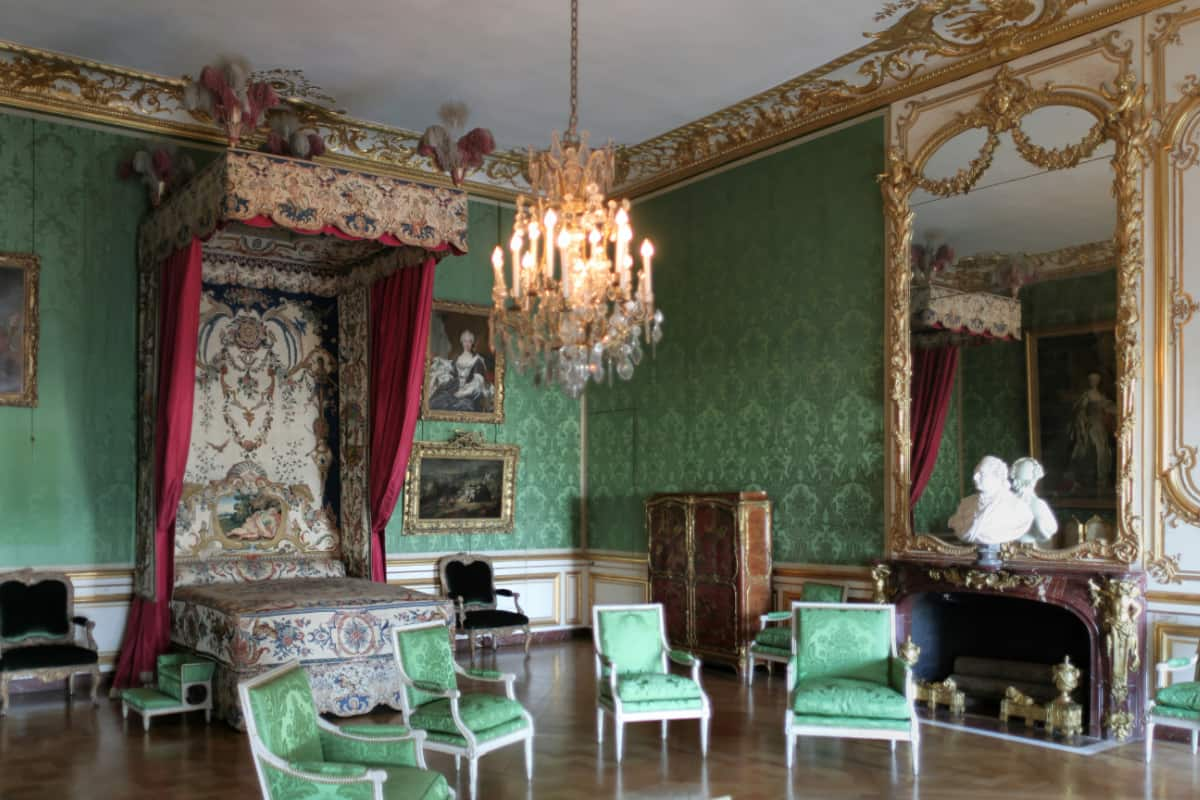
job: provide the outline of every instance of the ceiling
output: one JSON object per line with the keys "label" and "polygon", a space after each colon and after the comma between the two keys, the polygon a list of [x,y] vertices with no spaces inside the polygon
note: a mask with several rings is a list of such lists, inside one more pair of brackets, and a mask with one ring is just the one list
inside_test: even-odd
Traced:
{"label": "ceiling", "polygon": [[[352,116],[418,131],[437,120],[437,108],[448,99],[463,100],[472,109],[471,124],[491,127],[501,148],[548,145],[550,130],[564,128],[569,108],[569,3],[565,0],[426,0],[344,0],[334,3],[311,0],[206,0],[3,0],[4,39],[162,75],[198,74],[200,67],[224,55],[245,57],[254,69],[299,68]],[[691,121],[825,63],[865,43],[863,32],[886,26],[872,20],[881,0],[840,0],[835,14],[825,2],[692,0],[685,5],[634,0],[584,1],[580,10],[580,127],[592,131],[593,142],[609,138],[630,145]]]}

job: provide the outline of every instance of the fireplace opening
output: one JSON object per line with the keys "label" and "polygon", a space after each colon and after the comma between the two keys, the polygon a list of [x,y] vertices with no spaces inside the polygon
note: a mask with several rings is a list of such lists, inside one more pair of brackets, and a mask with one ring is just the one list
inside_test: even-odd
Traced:
{"label": "fireplace opening", "polygon": [[1085,624],[1066,608],[1038,601],[992,594],[924,592],[910,597],[910,633],[922,650],[914,672],[919,681],[941,681],[952,676],[966,696],[966,712],[996,717],[1006,688],[1011,685],[1043,703],[1057,696],[1050,670],[1066,656],[1082,671],[1078,688],[1072,694],[1072,699],[1083,706],[1085,732],[1090,723],[1090,638]]}

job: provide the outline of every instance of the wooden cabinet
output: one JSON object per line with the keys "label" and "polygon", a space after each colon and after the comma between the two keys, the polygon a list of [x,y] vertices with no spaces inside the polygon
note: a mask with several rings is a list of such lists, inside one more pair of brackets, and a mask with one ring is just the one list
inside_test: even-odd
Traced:
{"label": "wooden cabinet", "polygon": [[771,609],[772,503],[763,492],[698,494],[658,494],[646,500],[645,508],[649,555],[649,576],[652,601],[664,605],[668,638],[675,647],[690,650],[703,659],[727,663],[741,671],[746,666],[747,648],[759,626],[759,616]]}

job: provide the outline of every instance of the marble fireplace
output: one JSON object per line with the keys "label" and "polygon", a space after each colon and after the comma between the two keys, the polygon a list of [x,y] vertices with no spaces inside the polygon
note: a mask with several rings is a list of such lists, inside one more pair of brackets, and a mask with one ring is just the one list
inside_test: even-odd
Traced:
{"label": "marble fireplace", "polygon": [[[1142,604],[1145,576],[1134,572],[1044,566],[989,568],[913,559],[895,559],[875,565],[876,602],[893,602],[897,608],[897,634],[901,642],[910,635],[923,651],[915,669],[918,680],[942,681],[967,657],[974,665],[995,663],[1003,676],[1003,665],[1057,664],[1066,656],[1084,672],[1072,698],[1084,708],[1084,734],[1098,738],[1124,739],[1142,730],[1145,701],[1144,685],[1146,628]],[[995,714],[996,704],[968,700],[968,713]]]}

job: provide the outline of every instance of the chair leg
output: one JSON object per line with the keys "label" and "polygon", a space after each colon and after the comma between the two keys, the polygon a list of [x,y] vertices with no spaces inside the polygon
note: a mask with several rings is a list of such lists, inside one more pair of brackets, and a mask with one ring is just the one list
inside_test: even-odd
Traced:
{"label": "chair leg", "polygon": [[604,713],[603,709],[598,707],[596,713],[596,726],[598,743],[603,745],[604,735]]}
{"label": "chair leg", "polygon": [[754,679],[755,666],[756,662],[752,656],[749,660],[746,679],[747,685],[752,687]]}
{"label": "chair leg", "polygon": [[468,759],[469,763],[469,795],[471,800],[475,800],[477,793],[478,757],[472,757]]}
{"label": "chair leg", "polygon": [[1144,761],[1149,764],[1152,760],[1152,755],[1154,735],[1155,724],[1148,720],[1145,727],[1144,757]]}
{"label": "chair leg", "polygon": [[9,703],[9,682],[6,676],[0,675],[0,717],[6,716]]}
{"label": "chair leg", "polygon": [[768,678],[773,677],[773,666],[774,662],[770,660],[766,660],[766,664],[768,672]]}
{"label": "chair leg", "polygon": [[149,732],[150,728],[151,717],[147,714],[143,713],[142,717],[143,719],[143,724],[144,732]]}
{"label": "chair leg", "polygon": [[69,698],[73,697],[74,693],[74,678],[75,676],[74,673],[69,674],[66,680],[66,687],[67,697]]}
{"label": "chair leg", "polygon": [[623,738],[624,722],[619,718],[615,718],[615,725],[616,760],[618,764],[621,762],[623,753]]}
{"label": "chair leg", "polygon": [[527,657],[529,654],[529,650],[531,642],[531,634],[529,626],[524,626],[524,652]]}
{"label": "chair leg", "polygon": [[795,737],[793,733],[788,732],[785,739],[786,757],[786,765],[788,770],[793,769],[795,750]]}
{"label": "chair leg", "polygon": [[700,720],[700,730],[702,757],[706,757],[708,748],[709,734],[710,725],[711,721],[711,717],[705,717]]}
{"label": "chair leg", "polygon": [[897,741],[895,739],[891,739],[893,740],[890,740],[890,750],[893,754],[895,752],[896,748]]}
{"label": "chair leg", "polygon": [[476,657],[477,641],[476,635],[473,631],[468,631],[468,637],[470,642],[471,660],[473,663]]}
{"label": "chair leg", "polygon": [[129,708],[127,703],[122,702],[122,718],[127,720]]}
{"label": "chair leg", "polygon": [[533,741],[532,737],[526,738],[524,743],[526,772],[528,781],[532,781],[533,773]]}
{"label": "chair leg", "polygon": [[100,674],[98,668],[94,668],[91,672],[90,700],[93,706],[98,706],[99,704],[97,697],[100,681]]}
{"label": "chair leg", "polygon": [[456,773],[460,772],[461,768],[461,755],[457,754],[456,753],[455,757],[455,763]]}
{"label": "chair leg", "polygon": [[668,720],[663,719],[660,723],[661,733],[661,737],[663,740],[667,739],[668,733]]}
{"label": "chair leg", "polygon": [[919,738],[913,738],[910,743],[911,753],[911,763],[912,773],[914,777],[919,776]]}
{"label": "chair leg", "polygon": [[1191,734],[1191,751],[1192,755],[1196,755],[1198,751],[1198,745],[1200,745],[1200,731],[1193,730]]}

